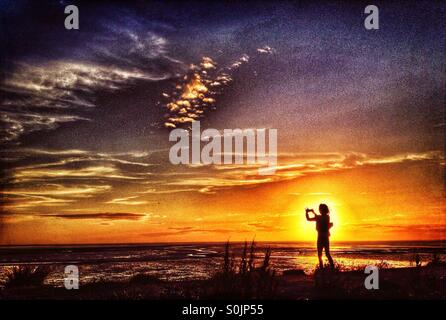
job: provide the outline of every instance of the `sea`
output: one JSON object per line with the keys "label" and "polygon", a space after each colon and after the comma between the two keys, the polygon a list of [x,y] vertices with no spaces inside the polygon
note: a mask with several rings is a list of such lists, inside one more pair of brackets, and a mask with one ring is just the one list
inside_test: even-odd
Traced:
{"label": "sea", "polygon": [[[144,273],[161,279],[170,281],[204,279],[211,277],[222,268],[225,250],[225,243],[166,243],[164,244],[133,244],[87,245],[39,246],[0,246],[0,287],[5,282],[7,275],[15,266],[26,265],[45,265],[51,270],[46,280],[47,285],[63,286],[65,274],[64,270],[67,265],[76,265],[79,271],[80,283],[105,280],[110,281],[124,281],[137,274]],[[346,269],[355,269],[377,264],[392,268],[397,268],[415,266],[416,256],[424,266],[436,255],[441,261],[446,261],[446,241],[420,241],[394,242],[339,242],[330,244],[333,258]],[[286,270],[299,269],[310,275],[316,269],[317,259],[315,244],[308,242],[256,242],[255,247],[255,265],[261,266],[267,249],[271,250],[270,265],[279,275]],[[243,251],[244,243],[230,243],[229,249],[237,267]]]}

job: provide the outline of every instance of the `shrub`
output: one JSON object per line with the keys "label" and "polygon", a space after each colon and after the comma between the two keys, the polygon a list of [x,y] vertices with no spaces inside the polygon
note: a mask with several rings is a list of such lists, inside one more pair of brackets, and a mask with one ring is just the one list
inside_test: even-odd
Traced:
{"label": "shrub", "polygon": [[49,267],[38,266],[34,266],[27,265],[23,266],[16,266],[11,269],[7,274],[7,278],[5,284],[5,288],[19,287],[30,286],[42,286],[46,277],[47,277],[50,271]]}
{"label": "shrub", "polygon": [[[206,291],[205,296],[213,298],[251,299],[262,298],[273,298],[275,294],[277,283],[275,275],[275,271],[271,268],[270,263],[271,249],[267,248],[261,265],[258,267],[255,266],[256,260],[256,247],[253,239],[249,249],[246,241],[243,247],[242,252],[238,265],[234,253],[231,254],[229,242],[226,243],[223,261],[223,265],[222,270],[218,272],[209,280],[209,284]],[[239,265],[238,269],[234,266]]]}
{"label": "shrub", "polygon": [[130,284],[143,284],[141,285],[153,284],[162,283],[163,281],[152,275],[144,273],[138,273],[130,278],[129,281]]}

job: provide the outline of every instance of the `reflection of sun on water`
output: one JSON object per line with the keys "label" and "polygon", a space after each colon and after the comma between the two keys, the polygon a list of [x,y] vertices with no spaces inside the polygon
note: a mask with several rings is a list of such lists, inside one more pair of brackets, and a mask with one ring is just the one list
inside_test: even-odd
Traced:
{"label": "reflection of sun on water", "polygon": [[[374,259],[370,258],[368,259],[355,257],[351,257],[337,256],[336,252],[332,252],[335,263],[339,264],[344,271],[353,270],[362,270],[368,265],[378,265],[384,263],[390,268],[398,268],[407,267],[411,266],[410,261],[405,260],[385,259],[380,259],[378,258]],[[318,264],[316,249],[314,255],[296,256],[294,259],[295,265],[299,268],[303,269],[307,274],[311,274],[315,269]],[[323,256],[324,263],[328,263],[328,262],[325,256]]]}

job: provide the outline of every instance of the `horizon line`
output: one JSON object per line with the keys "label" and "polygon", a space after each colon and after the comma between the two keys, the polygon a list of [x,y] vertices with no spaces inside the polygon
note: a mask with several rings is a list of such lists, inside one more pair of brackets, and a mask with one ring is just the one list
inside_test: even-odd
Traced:
{"label": "horizon line", "polygon": [[[246,242],[250,243],[254,240],[249,240],[231,241],[195,241],[190,242],[180,241],[158,242],[139,242],[117,243],[71,243],[49,244],[0,244],[0,248],[11,247],[51,247],[74,246],[127,246],[150,245],[176,245],[180,244],[184,245],[203,244],[224,244],[228,242],[231,243],[242,244]],[[350,240],[332,241],[331,244],[340,243],[371,243],[400,242],[404,243],[411,242],[446,242],[446,239],[419,239],[417,240]],[[273,241],[255,240],[254,243],[269,243],[273,244],[284,243],[313,243],[313,240],[294,240],[280,241],[282,240]]]}

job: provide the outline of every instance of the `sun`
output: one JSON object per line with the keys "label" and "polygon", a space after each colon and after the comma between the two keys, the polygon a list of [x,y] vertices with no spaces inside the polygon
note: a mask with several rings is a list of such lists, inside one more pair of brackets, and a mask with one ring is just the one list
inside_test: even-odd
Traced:
{"label": "sun", "polygon": [[334,240],[342,238],[342,202],[331,195],[327,194],[310,194],[309,196],[300,198],[295,205],[295,212],[302,212],[296,218],[297,229],[296,234],[297,239],[303,241],[314,241],[317,237],[317,233],[315,223],[307,221],[305,215],[305,208],[311,208],[319,215],[318,208],[321,203],[325,203],[329,207],[330,213],[330,220],[333,224],[333,228],[330,229],[331,239]]}

